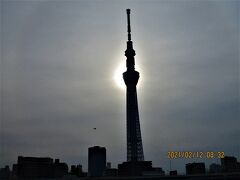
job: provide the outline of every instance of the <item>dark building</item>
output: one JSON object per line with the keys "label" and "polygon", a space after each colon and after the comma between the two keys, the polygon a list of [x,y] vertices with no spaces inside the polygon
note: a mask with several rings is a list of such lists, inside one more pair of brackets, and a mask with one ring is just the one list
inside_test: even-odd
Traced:
{"label": "dark building", "polygon": [[222,170],[221,165],[215,163],[211,163],[213,164],[210,164],[209,169],[209,173],[220,173]]}
{"label": "dark building", "polygon": [[175,176],[178,175],[177,170],[173,170],[169,172],[170,177],[171,176]]}
{"label": "dark building", "polygon": [[240,172],[240,162],[237,162],[237,172]]}
{"label": "dark building", "polygon": [[58,158],[54,163],[52,158],[36,157],[26,157],[20,156],[19,155],[17,164],[14,164],[13,167],[13,174],[20,178],[44,178],[61,177],[67,174],[68,172],[68,167],[66,163],[60,163]]}
{"label": "dark building", "polygon": [[104,171],[106,168],[106,148],[104,147],[95,146],[93,147],[88,148],[88,176],[95,176],[95,177],[99,176],[103,176]]}
{"label": "dark building", "polygon": [[111,168],[111,162],[107,162],[107,164],[106,168],[104,172],[104,175],[102,176],[113,177],[118,175],[118,169],[114,168]]}
{"label": "dark building", "polygon": [[68,174],[68,165],[66,163],[62,163],[58,160],[60,159],[55,159],[55,163],[53,165],[53,177],[60,178],[58,177],[62,177],[67,174]]}
{"label": "dark building", "polygon": [[240,172],[240,170],[239,163],[238,163],[236,158],[232,156],[225,156],[225,157],[221,159],[221,163],[222,171],[225,172]]}
{"label": "dark building", "polygon": [[109,169],[111,169],[111,162],[107,162],[106,168]]}
{"label": "dark building", "polygon": [[13,164],[12,167],[12,175],[14,178],[18,176],[18,165],[17,164]]}
{"label": "dark building", "polygon": [[144,176],[164,176],[165,174],[166,173],[162,170],[163,169],[158,167],[155,167],[151,168],[151,170],[143,171],[142,174]]}
{"label": "dark building", "polygon": [[206,173],[205,164],[203,163],[190,163],[186,164],[186,174],[189,175],[204,174]]}
{"label": "dark building", "polygon": [[10,177],[10,170],[9,166],[5,166],[4,168],[0,168],[0,179],[3,180],[8,180]]}
{"label": "dark building", "polygon": [[85,172],[83,172],[82,168],[82,164],[81,166],[80,164],[76,166],[74,165],[71,166],[70,174],[75,175],[78,177],[86,177],[87,175],[87,173]]}
{"label": "dark building", "polygon": [[113,177],[118,176],[118,169],[114,168],[107,168],[106,170],[105,168],[104,175],[104,176],[109,177]]}
{"label": "dark building", "polygon": [[127,71],[123,73],[123,78],[125,83],[127,87],[127,101],[126,99],[127,111],[127,161],[144,161],[144,156],[142,142],[140,126],[139,117],[138,106],[137,95],[137,91],[136,87],[138,82],[139,76],[139,72],[135,71],[135,62],[134,55],[135,57],[135,52],[133,48],[133,43],[131,40],[130,14],[130,9],[127,9],[128,35],[127,48],[125,52],[126,59],[126,63]]}
{"label": "dark building", "polygon": [[53,159],[49,158],[30,157],[25,157],[19,156],[18,159],[17,167],[18,177],[21,178],[46,178],[53,177]]}
{"label": "dark building", "polygon": [[143,174],[143,172],[150,171],[154,170],[153,169],[152,166],[152,162],[150,161],[129,161],[127,162],[123,162],[123,163],[118,165],[118,175],[121,176],[142,176]]}

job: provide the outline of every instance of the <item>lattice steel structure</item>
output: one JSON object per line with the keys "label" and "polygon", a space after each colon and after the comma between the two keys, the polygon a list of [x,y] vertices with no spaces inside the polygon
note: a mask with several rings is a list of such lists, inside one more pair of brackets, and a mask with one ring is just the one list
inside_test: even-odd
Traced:
{"label": "lattice steel structure", "polygon": [[128,26],[127,27],[128,35],[127,48],[125,52],[126,59],[126,63],[127,71],[123,73],[123,78],[126,85],[127,93],[127,161],[144,161],[144,156],[142,142],[140,126],[139,117],[138,107],[136,86],[138,82],[139,76],[139,72],[135,71],[135,59],[134,61],[135,52],[133,48],[133,44],[131,40],[130,14],[130,9],[127,9],[127,22]]}

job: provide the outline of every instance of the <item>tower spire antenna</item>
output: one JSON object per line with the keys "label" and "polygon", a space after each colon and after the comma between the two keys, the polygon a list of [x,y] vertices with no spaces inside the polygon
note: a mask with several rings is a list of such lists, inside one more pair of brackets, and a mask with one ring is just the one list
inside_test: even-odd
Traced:
{"label": "tower spire antenna", "polygon": [[125,52],[125,56],[127,57],[126,66],[128,71],[129,70],[131,71],[135,69],[135,59],[134,61],[135,52],[133,48],[133,42],[131,40],[131,33],[130,18],[130,9],[126,9],[127,15],[127,29],[128,35],[127,48]]}
{"label": "tower spire antenna", "polygon": [[128,41],[131,41],[131,31],[130,18],[130,12],[131,10],[130,9],[126,9],[127,15],[127,27],[128,37]]}

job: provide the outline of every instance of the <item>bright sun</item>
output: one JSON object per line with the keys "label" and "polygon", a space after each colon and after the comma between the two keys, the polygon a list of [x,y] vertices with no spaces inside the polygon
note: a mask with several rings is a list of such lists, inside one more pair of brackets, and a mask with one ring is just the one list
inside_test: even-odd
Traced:
{"label": "bright sun", "polygon": [[[124,90],[126,89],[126,87],[123,79],[123,75],[122,75],[126,70],[126,61],[122,61],[117,67],[114,73],[113,80],[114,78],[115,83],[119,89]],[[138,66],[136,66],[136,70],[140,72],[142,72],[140,67]],[[139,83],[138,84],[139,86]]]}
{"label": "bright sun", "polygon": [[116,69],[114,73],[114,77],[113,77],[116,84],[120,89],[124,90],[125,88],[125,84],[122,76],[123,72],[127,71],[126,70],[126,64],[125,64],[126,62],[124,61],[120,63]]}

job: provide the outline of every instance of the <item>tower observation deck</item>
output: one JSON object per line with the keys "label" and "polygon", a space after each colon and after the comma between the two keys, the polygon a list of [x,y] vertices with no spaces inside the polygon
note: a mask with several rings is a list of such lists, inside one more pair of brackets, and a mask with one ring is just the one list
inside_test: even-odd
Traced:
{"label": "tower observation deck", "polygon": [[139,78],[139,72],[135,71],[135,62],[134,55],[135,57],[135,52],[133,48],[133,44],[131,40],[131,36],[130,15],[130,9],[127,9],[127,29],[128,35],[127,48],[125,52],[126,60],[126,64],[127,70],[123,74],[123,78],[126,85],[126,89],[127,93],[126,97],[126,101],[127,109],[126,107],[127,114],[126,119],[127,117],[127,161],[144,161],[144,156],[142,142],[140,126],[139,115],[138,107],[137,94],[137,88],[136,88]]}

